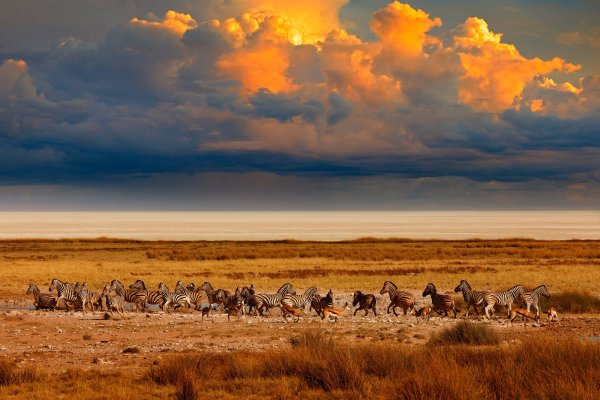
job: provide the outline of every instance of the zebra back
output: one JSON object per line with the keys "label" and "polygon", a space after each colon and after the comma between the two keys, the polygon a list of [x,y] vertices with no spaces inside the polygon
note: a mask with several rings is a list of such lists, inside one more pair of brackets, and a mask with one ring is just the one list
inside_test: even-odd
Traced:
{"label": "zebra back", "polygon": [[286,294],[281,300],[281,304],[284,304],[296,308],[304,308],[312,299],[317,292],[317,288],[313,286],[309,288],[301,295]]}

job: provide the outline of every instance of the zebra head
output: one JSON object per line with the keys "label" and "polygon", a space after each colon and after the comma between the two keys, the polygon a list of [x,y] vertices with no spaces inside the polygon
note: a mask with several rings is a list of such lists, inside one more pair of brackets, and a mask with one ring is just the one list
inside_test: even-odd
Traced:
{"label": "zebra head", "polygon": [[187,285],[186,288],[191,291],[195,291],[196,289],[196,285],[193,283],[191,283]]}
{"label": "zebra head", "polygon": [[551,297],[549,292],[546,286],[545,285],[541,285],[539,286],[533,290],[534,292],[539,293],[537,294],[546,298],[550,298]]}
{"label": "zebra head", "polygon": [[461,280],[460,284],[454,289],[454,292],[458,293],[464,290],[471,290],[471,286],[469,284],[466,280]]}
{"label": "zebra head", "polygon": [[130,289],[137,289],[146,290],[146,286],[143,280],[139,279],[137,280],[136,280],[134,284],[130,285]]}
{"label": "zebra head", "polygon": [[283,295],[283,296],[287,294],[295,295],[297,293],[296,292],[293,288],[291,283],[286,283],[280,287],[277,292],[279,294]]}
{"label": "zebra head", "polygon": [[51,281],[51,283],[49,289],[49,291],[51,291],[55,289],[58,290],[58,288],[62,283],[59,279],[55,278]]}
{"label": "zebra head", "polygon": [[397,286],[393,283],[390,281],[385,281],[383,286],[380,292],[381,296],[382,295],[386,293],[390,293],[393,290],[397,290]]}
{"label": "zebra head", "polygon": [[162,282],[160,282],[158,286],[158,291],[161,292],[169,292],[169,290],[167,286]]}
{"label": "zebra head", "polygon": [[432,283],[428,283],[422,295],[424,297],[428,296],[426,295],[430,295],[433,297],[436,293],[437,291],[435,285]]}
{"label": "zebra head", "polygon": [[363,293],[360,291],[355,291],[353,295],[353,301],[352,305],[355,306],[359,303],[361,298],[363,297]]}
{"label": "zebra head", "polygon": [[317,293],[317,288],[315,286],[308,288],[304,293],[304,298],[309,300],[313,298],[315,293]]}
{"label": "zebra head", "polygon": [[115,289],[117,288],[124,289],[124,287],[120,281],[116,279],[114,279],[113,281],[112,279],[110,286],[114,287]]}
{"label": "zebra head", "polygon": [[28,290],[27,288],[26,294],[33,294],[37,288],[35,284],[31,282],[30,284],[29,282]]}
{"label": "zebra head", "polygon": [[215,291],[212,285],[208,282],[206,281],[200,286],[199,290],[203,290],[207,292],[207,293]]}

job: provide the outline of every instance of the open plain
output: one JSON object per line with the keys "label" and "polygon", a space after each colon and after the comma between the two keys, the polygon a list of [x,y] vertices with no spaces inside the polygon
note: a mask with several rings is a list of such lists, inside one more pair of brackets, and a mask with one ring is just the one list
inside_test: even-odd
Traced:
{"label": "open plain", "polygon": [[[535,241],[526,239],[453,241],[378,240],[368,239],[340,242],[166,242],[107,239],[85,240],[0,240],[0,276],[2,280],[0,307],[0,382],[0,398],[37,398],[78,394],[80,398],[130,398],[134,392],[144,397],[185,397],[185,390],[228,396],[290,398],[299,395],[320,398],[325,390],[330,397],[379,397],[377,380],[390,378],[381,376],[356,387],[345,381],[336,386],[309,383],[305,373],[286,379],[282,387],[268,385],[278,378],[262,369],[258,377],[247,372],[260,362],[256,358],[298,351],[297,340],[326,340],[325,353],[337,345],[355,353],[369,348],[415,356],[417,352],[452,353],[454,346],[431,347],[437,334],[456,325],[457,320],[433,316],[427,324],[411,316],[387,314],[388,296],[378,294],[387,279],[415,295],[418,307],[431,303],[420,295],[429,281],[448,293],[463,279],[479,290],[504,290],[520,282],[527,291],[544,282],[552,295],[542,307],[554,306],[559,310],[560,324],[542,318],[540,326],[518,320],[512,325],[506,321],[504,308],[497,311],[492,321],[470,318],[476,325],[491,327],[498,336],[496,345],[464,345],[471,351],[497,351],[509,354],[542,346],[582,346],[587,353],[600,353],[600,292],[597,285],[600,277],[600,249],[598,241]],[[127,284],[141,278],[150,289],[165,281],[172,288],[178,280],[199,285],[208,280],[216,288],[234,288],[254,284],[258,292],[274,293],[284,282],[290,282],[299,294],[314,284],[322,295],[332,288],[336,307],[348,309],[337,323],[324,321],[311,310],[296,323],[285,323],[277,310],[269,317],[233,317],[229,323],[226,315],[216,310],[201,322],[201,313],[187,309],[167,314],[155,308],[144,313],[129,311],[105,320],[104,312],[42,311],[32,310],[32,297],[24,294],[30,281],[36,283],[45,293],[53,277],[73,282],[86,281],[95,291],[115,278]],[[235,385],[209,381],[203,388],[183,376],[172,380],[156,377],[173,363],[182,363],[179,358],[233,357],[245,372],[216,371],[239,384]],[[356,290],[376,294],[378,315],[352,315],[352,292]],[[465,320],[461,293],[453,295],[460,310],[458,321]],[[209,374],[211,367],[195,363],[191,373]],[[430,389],[424,389],[399,398],[417,398]],[[596,393],[582,388],[579,398]]]}

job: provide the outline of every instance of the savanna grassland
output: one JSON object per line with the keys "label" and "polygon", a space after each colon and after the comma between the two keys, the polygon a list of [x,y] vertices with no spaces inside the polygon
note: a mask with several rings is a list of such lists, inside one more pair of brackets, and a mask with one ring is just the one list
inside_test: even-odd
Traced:
{"label": "savanna grassland", "polygon": [[[600,342],[600,288],[600,241],[471,240],[461,241],[378,240],[369,238],[344,242],[179,242],[106,239],[86,240],[0,240],[0,307],[0,398],[45,398],[52,396],[111,399],[141,397],[194,399],[212,395],[221,398],[437,398],[583,398],[594,399],[600,397]],[[103,313],[47,312],[19,308],[32,305],[31,297],[23,294],[31,280],[45,292],[51,279],[55,277],[72,282],[85,280],[94,290],[116,278],[127,284],[142,278],[153,289],[162,281],[173,287],[177,280],[199,284],[205,281],[229,290],[253,283],[259,292],[274,292],[282,283],[291,282],[299,293],[315,284],[321,294],[333,288],[336,305],[342,309],[354,290],[377,294],[379,316],[344,315],[338,323],[327,323],[309,312],[297,323],[285,323],[276,311],[268,318],[248,316],[228,322],[226,316],[216,312],[202,322],[199,313],[186,310],[166,315],[156,310],[148,313],[126,312],[125,317],[103,318]],[[558,307],[561,324],[506,323],[501,310],[493,322],[465,322],[461,311],[458,321],[432,317],[428,325],[413,318],[385,314],[389,298],[378,294],[385,279],[415,293],[419,306],[431,302],[420,295],[428,281],[448,292],[465,278],[475,289],[504,290],[520,282],[528,290],[544,282],[553,296],[543,304]],[[456,294],[457,305],[464,310],[460,294]]]}

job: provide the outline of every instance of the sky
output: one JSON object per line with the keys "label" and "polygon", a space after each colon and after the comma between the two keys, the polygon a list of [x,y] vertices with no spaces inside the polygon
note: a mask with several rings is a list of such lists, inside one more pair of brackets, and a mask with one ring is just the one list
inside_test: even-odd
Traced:
{"label": "sky", "polygon": [[600,3],[594,0],[504,0],[415,0],[407,3],[376,0],[44,0],[0,0],[0,210],[349,210],[598,209],[600,196]]}

